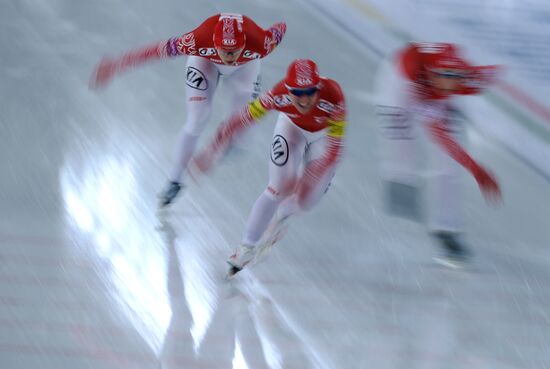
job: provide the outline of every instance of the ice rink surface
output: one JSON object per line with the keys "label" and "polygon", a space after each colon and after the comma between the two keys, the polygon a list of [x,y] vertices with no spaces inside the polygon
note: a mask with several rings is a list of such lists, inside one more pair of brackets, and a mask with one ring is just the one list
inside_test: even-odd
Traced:
{"label": "ice rink surface", "polygon": [[[500,178],[505,203],[494,209],[485,204],[472,178],[465,175],[467,239],[475,252],[474,265],[466,271],[454,271],[435,266],[431,259],[438,251],[421,225],[385,215],[381,206],[373,109],[370,99],[375,67],[380,61],[328,21],[298,1],[133,1],[5,0],[0,3],[0,144],[0,365],[1,369],[127,368],[270,368],[299,369],[434,368],[503,369],[550,368],[550,183],[488,138],[470,131],[469,151]],[[164,185],[172,162],[176,136],[184,120],[184,57],[149,65],[120,76],[104,91],[94,93],[87,88],[90,72],[103,55],[113,55],[192,30],[205,18],[220,11],[243,12],[265,27],[284,19],[289,29],[280,47],[261,63],[264,90],[281,79],[290,60],[303,56],[317,61],[322,74],[340,81],[347,99],[350,120],[346,156],[326,196],[315,210],[294,221],[287,236],[264,260],[229,283],[224,281],[225,259],[237,244],[250,208],[267,183],[267,162],[275,114],[271,114],[253,133],[248,149],[233,152],[210,178],[197,185],[191,183],[171,210],[158,215],[156,195]],[[230,107],[225,105],[223,85],[216,94],[214,114],[203,140],[207,139]]]}

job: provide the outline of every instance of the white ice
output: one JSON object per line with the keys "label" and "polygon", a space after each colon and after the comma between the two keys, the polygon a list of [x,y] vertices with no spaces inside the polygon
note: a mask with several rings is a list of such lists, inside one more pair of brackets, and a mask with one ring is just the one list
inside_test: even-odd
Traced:
{"label": "white ice", "polygon": [[[286,369],[447,368],[550,368],[550,183],[489,138],[470,131],[469,151],[496,174],[502,183],[504,202],[498,209],[486,206],[473,180],[465,175],[468,242],[475,251],[474,265],[467,271],[453,271],[434,266],[431,259],[438,251],[421,226],[383,214],[380,198],[373,108],[369,100],[374,69],[380,61],[324,18],[294,0],[174,1],[37,1],[22,0],[0,2],[0,164],[0,367],[4,369],[115,368],[282,368]],[[103,57],[189,31],[205,18],[221,10],[250,14],[262,27],[284,19],[289,29],[281,47],[263,61],[263,87],[268,88],[280,79],[292,58],[307,57],[317,61],[323,74],[340,81],[347,98],[350,121],[346,156],[326,197],[315,210],[294,221],[286,238],[261,262],[229,283],[223,280],[225,260],[239,240],[248,211],[267,182],[268,151],[275,113],[259,125],[248,150],[235,152],[200,186],[191,183],[171,210],[157,215],[155,195],[163,186],[172,161],[176,135],[184,119],[184,58],[152,64],[123,75],[98,94],[87,89],[91,68]],[[223,88],[216,95],[215,113],[203,139],[207,138],[230,107],[225,105]]]}

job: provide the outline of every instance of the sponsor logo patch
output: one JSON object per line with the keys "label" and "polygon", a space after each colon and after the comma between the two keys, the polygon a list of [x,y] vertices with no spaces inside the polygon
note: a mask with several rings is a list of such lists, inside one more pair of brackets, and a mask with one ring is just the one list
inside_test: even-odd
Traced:
{"label": "sponsor logo patch", "polygon": [[[258,75],[257,79],[256,80],[253,85],[253,88],[252,99],[255,99],[259,97],[261,92],[261,75]],[[267,104],[266,106],[268,106]]]}
{"label": "sponsor logo patch", "polygon": [[244,58],[253,59],[258,59],[262,56],[259,53],[251,51],[252,50],[246,50],[245,52],[244,50],[243,56]]}
{"label": "sponsor logo patch", "polygon": [[270,193],[276,196],[278,196],[280,194],[279,191],[275,190],[273,187],[269,186],[267,187],[269,188],[267,188]]}
{"label": "sponsor logo patch", "polygon": [[409,115],[405,109],[399,107],[389,106],[377,106],[376,111],[378,122],[382,130],[383,135],[387,138],[393,140],[407,140],[412,139],[412,129]]}
{"label": "sponsor logo patch", "polygon": [[325,100],[320,100],[318,104],[318,108],[323,111],[330,113],[334,111],[334,105],[331,103]]}
{"label": "sponsor logo patch", "polygon": [[279,107],[286,106],[290,105],[291,103],[290,97],[287,95],[276,95],[274,98],[275,105]]}
{"label": "sponsor logo patch", "polygon": [[206,97],[202,96],[193,96],[188,99],[190,101],[203,101],[207,99]]}
{"label": "sponsor logo patch", "polygon": [[216,55],[217,53],[215,49],[213,48],[200,48],[199,51],[199,55],[202,56],[207,56]]}
{"label": "sponsor logo patch", "polygon": [[271,160],[274,164],[278,166],[282,166],[286,164],[288,160],[289,154],[288,144],[286,140],[283,136],[279,135],[275,135],[272,142],[271,155]]}
{"label": "sponsor logo patch", "polygon": [[193,67],[189,67],[187,68],[186,79],[186,83],[189,87],[200,90],[206,90],[208,87],[208,82],[206,78],[202,72],[197,69]]}
{"label": "sponsor logo patch", "polygon": [[227,46],[233,46],[237,45],[236,35],[236,31],[234,27],[234,23],[233,20],[237,20],[238,31],[242,33],[242,26],[238,19],[230,16],[225,17],[220,17],[223,23],[222,30],[222,45]]}
{"label": "sponsor logo patch", "polygon": [[263,105],[267,107],[271,107],[273,103],[273,100],[270,94],[261,94],[259,98]]}

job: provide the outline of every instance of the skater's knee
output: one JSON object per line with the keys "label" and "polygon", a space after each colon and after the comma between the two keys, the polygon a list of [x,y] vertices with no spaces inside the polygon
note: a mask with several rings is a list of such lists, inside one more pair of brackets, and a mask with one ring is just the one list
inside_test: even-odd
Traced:
{"label": "skater's knee", "polygon": [[298,198],[297,204],[300,212],[305,212],[309,211],[314,207],[317,202],[313,200],[310,198]]}
{"label": "skater's knee", "polygon": [[297,205],[301,212],[305,212],[309,211],[318,204],[323,196],[327,191],[329,187],[323,186],[324,187],[315,188],[310,191],[298,191],[297,200]]}
{"label": "skater's knee", "polygon": [[211,113],[211,109],[202,109],[201,111],[189,112],[183,129],[186,134],[194,136],[199,136],[203,131],[210,117]]}
{"label": "skater's knee", "polygon": [[279,202],[283,201],[286,198],[291,194],[291,191],[287,190],[287,191],[280,190],[277,188],[273,186],[269,185],[266,189],[265,192],[266,196],[267,196],[273,200]]}
{"label": "skater's knee", "polygon": [[297,183],[295,178],[289,178],[285,180],[278,180],[270,181],[266,190],[266,192],[270,194],[270,196],[274,198],[278,198],[282,200],[286,198],[294,193],[296,189],[296,185]]}

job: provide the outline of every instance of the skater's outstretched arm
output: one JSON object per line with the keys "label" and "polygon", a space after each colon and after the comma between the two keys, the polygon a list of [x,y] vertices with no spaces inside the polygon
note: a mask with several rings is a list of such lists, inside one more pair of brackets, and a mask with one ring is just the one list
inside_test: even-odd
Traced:
{"label": "skater's outstretched arm", "polygon": [[437,120],[428,125],[429,132],[436,142],[454,159],[471,173],[474,177],[486,199],[492,202],[498,202],[501,198],[501,194],[499,185],[495,178],[485,169],[476,162],[447,131],[445,125],[442,120]]}
{"label": "skater's outstretched arm", "polygon": [[481,66],[471,67],[469,72],[466,77],[462,80],[460,89],[457,92],[457,94],[462,95],[471,95],[480,93],[491,85],[494,84],[501,69],[501,67],[496,65],[492,65],[490,66]]}
{"label": "skater's outstretched arm", "polygon": [[269,111],[273,109],[273,101],[271,92],[267,92],[244,107],[241,110],[236,112],[219,126],[212,140],[192,161],[192,165],[195,175],[206,173],[212,169],[227,150],[233,140],[244,133],[250,127],[256,122],[262,119]]}
{"label": "skater's outstretched arm", "polygon": [[207,19],[198,27],[192,31],[177,37],[172,38],[130,51],[120,56],[113,58],[103,58],[96,67],[92,76],[90,83],[90,88],[100,88],[106,86],[116,75],[134,67],[156,60],[184,55],[198,55],[198,49],[205,39],[212,37],[211,30],[218,19],[220,15],[216,15]]}
{"label": "skater's outstretched arm", "polygon": [[90,82],[91,87],[95,89],[106,86],[115,76],[129,69],[155,60],[189,54],[189,48],[184,45],[184,40],[188,40],[193,35],[193,31],[180,37],[158,42],[126,53],[121,56],[114,58],[103,58],[100,63],[96,66]]}
{"label": "skater's outstretched arm", "polygon": [[286,23],[282,22],[279,22],[274,24],[266,30],[265,34],[264,47],[266,51],[264,56],[266,56],[274,50],[281,42],[286,32]]}
{"label": "skater's outstretched arm", "polygon": [[[106,86],[116,75],[129,69],[152,61],[184,55],[191,55],[202,56],[201,51],[211,49],[213,30],[220,17],[220,13],[208,18],[194,30],[185,34],[130,51],[116,58],[103,58],[95,69],[90,82],[90,88],[100,88]],[[276,23],[266,30],[262,29],[249,18],[244,16],[246,26],[245,31],[252,48],[261,52],[256,54],[262,58],[268,55],[282,40],[286,31],[286,24],[282,22]]]}

